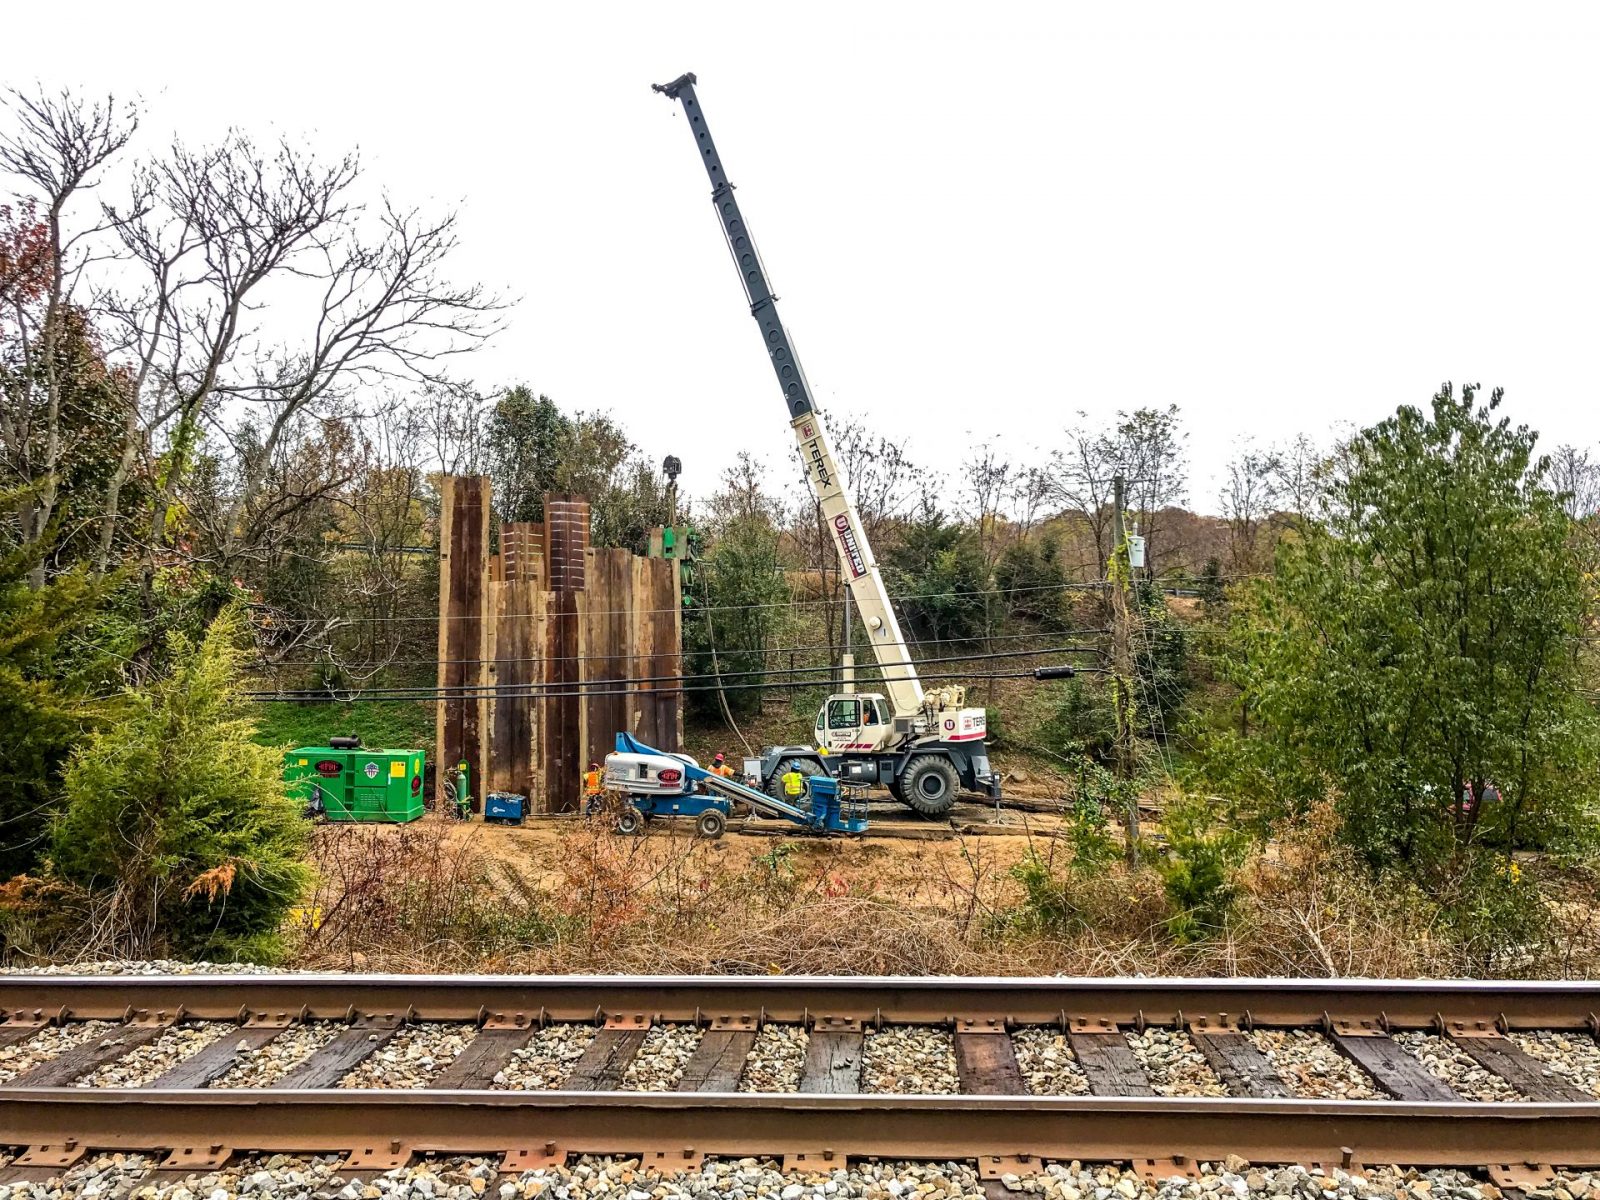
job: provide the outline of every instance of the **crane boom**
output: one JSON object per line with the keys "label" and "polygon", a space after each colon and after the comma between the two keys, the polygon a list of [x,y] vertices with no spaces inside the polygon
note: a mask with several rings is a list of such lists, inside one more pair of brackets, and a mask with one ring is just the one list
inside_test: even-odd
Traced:
{"label": "crane boom", "polygon": [[780,319],[768,278],[722,165],[694,89],[695,77],[691,72],[667,84],[652,85],[655,90],[681,103],[711,182],[713,203],[743,282],[752,315],[757,322],[784,395],[809,483],[838,551],[842,571],[856,603],[876,659],[885,674],[884,690],[898,719],[911,719],[923,709],[924,693],[848,487],[832,455],[825,427],[791,340]]}

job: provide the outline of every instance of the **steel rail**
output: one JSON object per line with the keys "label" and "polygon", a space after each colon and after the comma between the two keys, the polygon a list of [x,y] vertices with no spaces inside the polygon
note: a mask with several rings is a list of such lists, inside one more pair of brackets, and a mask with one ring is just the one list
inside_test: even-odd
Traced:
{"label": "steel rail", "polygon": [[572,1092],[219,1091],[53,1088],[0,1090],[0,1131],[10,1142],[85,1151],[169,1149],[214,1160],[230,1152],[350,1152],[357,1163],[403,1162],[415,1153],[497,1154],[522,1165],[555,1162],[570,1154],[643,1154],[657,1164],[695,1166],[705,1156],[781,1155],[817,1168],[861,1157],[1025,1162],[1083,1160],[1220,1160],[1233,1153],[1257,1162],[1359,1165],[1473,1166],[1534,1163],[1571,1167],[1600,1166],[1600,1105],[1347,1102],[1059,1097],[766,1095]]}
{"label": "steel rail", "polygon": [[786,1022],[808,1022],[824,1016],[873,1023],[951,1024],[976,1016],[1003,1019],[1011,1025],[1064,1024],[1078,1017],[1135,1026],[1184,1024],[1302,1027],[1343,1023],[1390,1028],[1438,1028],[1443,1024],[1508,1029],[1573,1029],[1600,1032],[1600,982],[1248,979],[920,978],[691,976],[298,975],[88,976],[0,976],[0,1010],[12,1020],[117,1019],[133,1015],[181,1014],[194,1019],[342,1019],[353,1015],[522,1024],[631,1018],[703,1022],[730,1016]]}

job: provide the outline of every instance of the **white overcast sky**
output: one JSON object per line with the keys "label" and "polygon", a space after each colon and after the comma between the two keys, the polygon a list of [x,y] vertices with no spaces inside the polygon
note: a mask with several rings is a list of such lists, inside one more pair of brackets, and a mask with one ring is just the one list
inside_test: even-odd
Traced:
{"label": "white overcast sky", "polygon": [[1379,418],[1400,402],[1424,403],[1441,379],[1505,386],[1511,415],[1544,431],[1545,445],[1600,442],[1595,350],[1600,323],[1600,5],[1572,3],[788,4],[165,3],[19,4],[6,18],[8,80],[142,94],[149,108],[143,144],[210,137],[227,125],[303,137],[328,154],[359,145],[370,175],[401,199],[462,208],[460,271],[521,297],[506,333],[470,367],[484,388],[523,380],[569,407],[612,411],[652,456],[678,453],[691,491],[705,493],[740,447],[757,451],[789,482],[787,417],[708,200],[708,186],[679,109],[648,88],[690,70],[822,406],[862,416],[931,466],[953,473],[972,442],[993,437],[1020,458],[1043,458],[1073,414],[1179,402],[1190,430],[1194,506],[1215,510],[1217,470],[1245,435],[1264,443]]}

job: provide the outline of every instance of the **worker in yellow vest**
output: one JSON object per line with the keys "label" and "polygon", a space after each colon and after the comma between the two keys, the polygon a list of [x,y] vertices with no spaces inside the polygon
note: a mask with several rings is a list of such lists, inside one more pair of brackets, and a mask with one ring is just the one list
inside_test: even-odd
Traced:
{"label": "worker in yellow vest", "polygon": [[805,795],[807,784],[807,776],[800,772],[796,766],[792,766],[781,778],[784,794],[792,802],[797,803]]}
{"label": "worker in yellow vest", "polygon": [[603,793],[602,782],[602,774],[598,762],[590,762],[588,771],[584,774],[584,815],[592,815],[599,810]]}
{"label": "worker in yellow vest", "polygon": [[727,778],[732,778],[736,775],[734,768],[726,762],[723,752],[718,752],[714,757],[711,768],[714,774]]}

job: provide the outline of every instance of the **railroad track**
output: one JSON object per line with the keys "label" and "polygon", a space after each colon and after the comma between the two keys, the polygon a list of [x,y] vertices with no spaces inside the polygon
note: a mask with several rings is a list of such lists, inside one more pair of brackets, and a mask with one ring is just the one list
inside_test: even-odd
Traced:
{"label": "railroad track", "polygon": [[1129,1162],[1151,1179],[1229,1158],[1338,1167],[1396,1165],[1485,1167],[1501,1186],[1533,1186],[1557,1169],[1600,1167],[1600,985],[1568,983],[1182,980],[874,979],[224,975],[213,976],[0,977],[0,1143],[18,1148],[0,1181],[61,1172],[93,1151],[155,1151],[166,1174],[213,1168],[252,1152],[341,1153],[352,1170],[389,1170],[427,1153],[492,1156],[506,1173],[563,1162],[569,1155],[634,1155],[661,1169],[695,1169],[707,1158],[775,1157],[791,1168],[826,1170],[862,1158],[975,1161],[985,1179],[1023,1174],[1053,1160]]}

